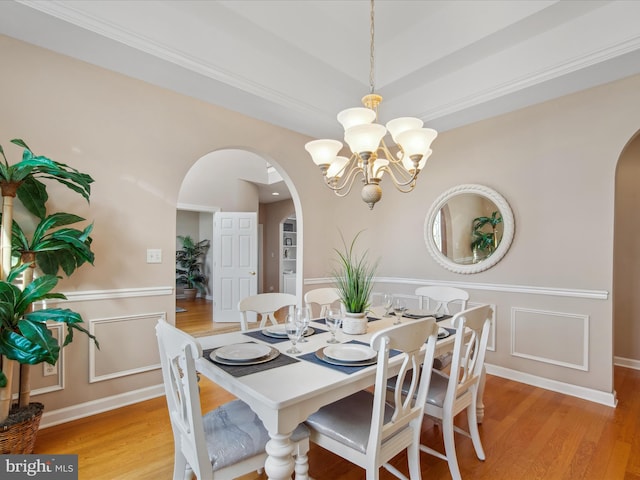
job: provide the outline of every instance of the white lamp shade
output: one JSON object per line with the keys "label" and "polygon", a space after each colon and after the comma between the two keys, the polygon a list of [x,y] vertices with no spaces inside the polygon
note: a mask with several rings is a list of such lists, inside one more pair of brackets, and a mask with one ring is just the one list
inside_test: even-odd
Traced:
{"label": "white lamp shade", "polygon": [[333,162],[328,169],[327,174],[327,178],[334,178],[338,179],[345,173],[344,168],[349,160],[347,157],[337,156]]}
{"label": "white lamp shade", "polygon": [[436,138],[437,134],[435,130],[427,128],[420,128],[418,129],[411,129],[400,133],[397,137],[397,143],[402,147],[405,157],[415,155],[425,155],[430,148],[432,141]]}
{"label": "white lamp shade", "polygon": [[337,119],[342,125],[345,131],[350,128],[357,125],[370,124],[376,119],[376,113],[372,109],[361,107],[352,108],[346,109],[338,113]]}
{"label": "white lamp shade", "polygon": [[377,124],[367,124],[363,125],[358,125],[350,128],[345,131],[345,141],[354,153],[373,152],[377,150],[380,144],[380,142],[386,133],[386,129],[384,126]]}
{"label": "white lamp shade", "polygon": [[373,164],[372,173],[373,171],[373,177],[376,178],[382,178],[386,170],[382,170],[382,167],[388,166],[390,162],[386,159],[381,158],[377,158]]}
{"label": "white lamp shade", "polygon": [[[402,160],[402,164],[407,171],[410,171],[414,169],[413,161],[408,156],[404,156]],[[424,167],[428,158],[429,158],[432,153],[432,149],[429,149],[426,154],[423,155],[419,162],[418,166],[418,170],[422,170]]]}
{"label": "white lamp shade", "polygon": [[421,119],[413,117],[401,117],[389,121],[386,125],[387,129],[391,135],[394,142],[398,143],[397,137],[401,133],[405,131],[414,129],[418,129],[422,128],[424,123]]}
{"label": "white lamp shade", "polygon": [[340,141],[328,139],[322,139],[309,142],[305,144],[305,148],[310,154],[314,163],[319,166],[330,164],[334,161],[338,153],[343,145]]}

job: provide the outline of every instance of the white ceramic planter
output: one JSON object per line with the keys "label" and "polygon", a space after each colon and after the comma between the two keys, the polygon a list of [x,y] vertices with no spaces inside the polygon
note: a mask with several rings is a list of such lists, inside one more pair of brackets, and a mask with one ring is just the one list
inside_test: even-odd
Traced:
{"label": "white ceramic planter", "polygon": [[363,334],[367,332],[367,321],[366,312],[360,313],[350,313],[346,312],[342,322],[342,329],[345,334],[350,334],[354,335]]}

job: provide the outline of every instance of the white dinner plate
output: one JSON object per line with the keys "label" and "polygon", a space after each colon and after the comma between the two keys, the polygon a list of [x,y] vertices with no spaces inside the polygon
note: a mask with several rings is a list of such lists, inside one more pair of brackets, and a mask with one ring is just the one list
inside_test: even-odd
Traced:
{"label": "white dinner plate", "polygon": [[[266,328],[262,330],[262,334],[269,337],[278,338],[288,338],[284,325],[277,325],[271,326]],[[307,327],[304,336],[307,337],[315,333],[315,330],[311,327]]]}
{"label": "white dinner plate", "polygon": [[428,317],[432,317],[437,319],[442,317],[443,315],[442,313],[438,313],[433,311],[416,309],[408,309],[403,315],[404,317],[411,318],[415,319]]}
{"label": "white dinner plate", "polygon": [[270,351],[267,355],[253,360],[229,360],[221,358],[216,355],[217,350],[215,350],[209,354],[209,358],[213,361],[220,364],[231,366],[243,366],[259,364],[268,362],[276,358],[280,355],[280,351],[275,348],[269,347]]}
{"label": "white dinner plate", "polygon": [[377,357],[364,361],[360,362],[356,362],[340,361],[326,356],[324,352],[325,348],[319,348],[315,353],[316,357],[320,360],[327,363],[334,365],[348,367],[357,367],[375,365],[377,361]]}
{"label": "white dinner plate", "polygon": [[251,361],[259,359],[268,355],[271,353],[271,347],[267,345],[252,343],[241,343],[220,347],[215,351],[218,358],[231,361]]}
{"label": "white dinner plate", "polygon": [[323,352],[326,357],[343,362],[366,362],[376,357],[377,353],[368,346],[356,344],[341,344],[329,346],[324,348]]}
{"label": "white dinner plate", "polygon": [[444,328],[440,327],[439,326],[438,335],[438,339],[442,339],[448,337],[450,334],[450,332]]}

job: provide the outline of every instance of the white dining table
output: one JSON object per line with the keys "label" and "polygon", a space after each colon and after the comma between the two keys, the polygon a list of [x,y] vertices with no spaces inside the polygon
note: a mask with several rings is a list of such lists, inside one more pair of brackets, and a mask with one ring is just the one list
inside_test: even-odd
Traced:
{"label": "white dining table", "polygon": [[[207,358],[201,357],[196,362],[196,368],[201,374],[248,404],[263,422],[271,437],[265,449],[268,455],[265,465],[265,471],[269,479],[276,480],[290,479],[294,468],[294,462],[292,457],[293,447],[289,439],[293,430],[321,407],[373,385],[375,381],[376,366],[372,365],[350,374],[316,363],[304,360],[242,376],[234,376]],[[251,341],[268,344],[280,350],[281,355],[290,355],[283,352],[292,346],[289,340],[271,343],[247,335],[260,329],[255,329],[244,332],[240,331],[197,338],[204,350]],[[307,338],[307,342],[297,344],[303,354],[289,356],[299,357],[327,346],[330,335],[325,324],[312,321],[310,325],[317,332]],[[392,325],[395,317],[369,321],[367,332],[361,335],[348,335],[339,330],[337,337],[342,343],[354,340],[368,343],[373,333]],[[454,334],[438,341],[436,348],[436,356],[452,350]],[[308,478],[307,473],[297,472],[297,479],[304,480]],[[391,361],[391,368],[400,368],[400,358],[395,362]],[[451,327],[448,319],[437,323],[444,327]],[[404,317],[403,322],[413,321]]]}

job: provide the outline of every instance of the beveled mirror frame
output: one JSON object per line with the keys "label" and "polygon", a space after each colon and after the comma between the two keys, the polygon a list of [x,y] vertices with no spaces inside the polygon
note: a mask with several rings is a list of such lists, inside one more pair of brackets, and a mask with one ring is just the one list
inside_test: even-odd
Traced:
{"label": "beveled mirror frame", "polygon": [[[444,192],[435,200],[427,214],[424,227],[424,235],[427,248],[434,260],[446,269],[453,272],[463,274],[472,274],[487,270],[495,265],[504,257],[511,245],[513,239],[515,228],[513,213],[506,199],[491,188],[482,185],[472,184],[463,184],[451,188]],[[491,255],[474,264],[460,264],[455,262],[442,253],[435,242],[433,235],[433,224],[439,211],[451,198],[463,194],[475,194],[486,198],[493,202],[499,210],[503,218],[503,235],[497,248]]]}

